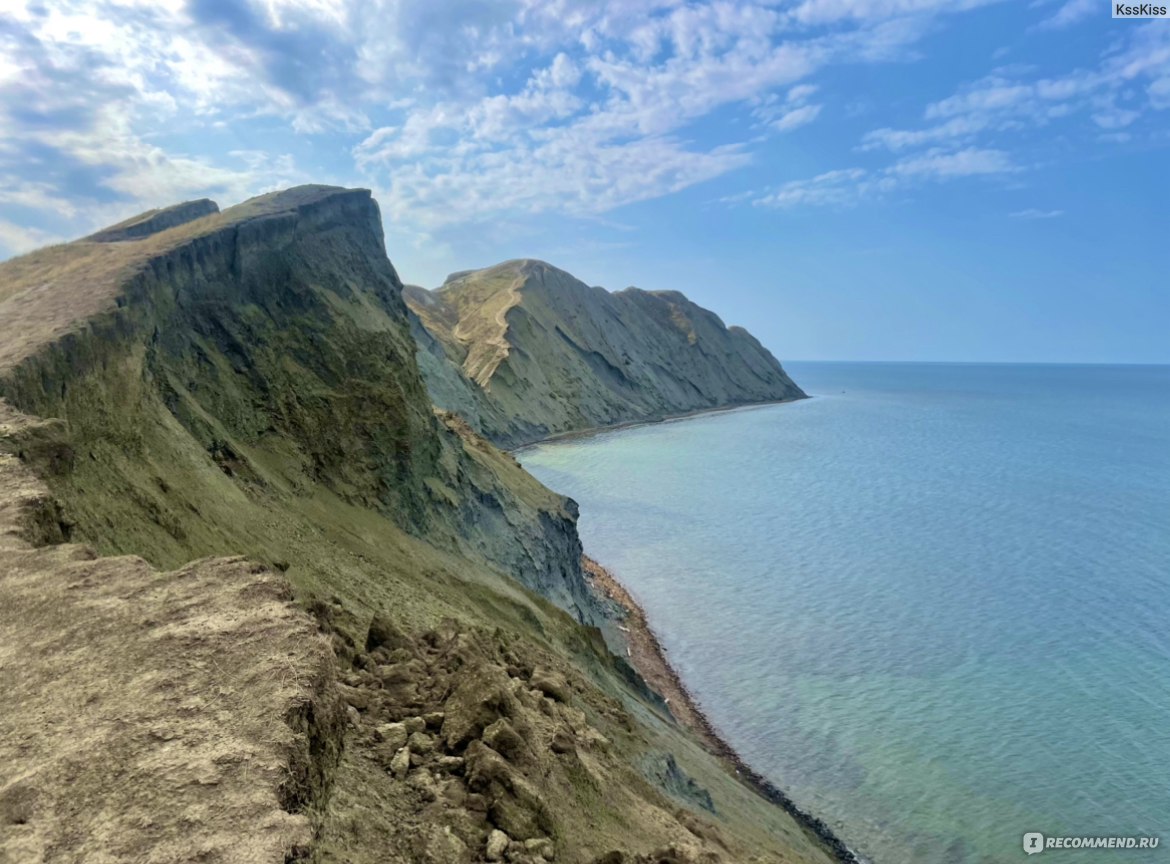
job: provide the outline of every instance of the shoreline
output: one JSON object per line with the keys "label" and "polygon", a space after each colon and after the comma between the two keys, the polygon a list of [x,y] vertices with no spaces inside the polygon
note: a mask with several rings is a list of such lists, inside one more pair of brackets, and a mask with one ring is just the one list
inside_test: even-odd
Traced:
{"label": "shoreline", "polygon": [[559,443],[613,432],[712,415],[792,403],[813,398],[809,393],[788,398],[772,400],[734,403],[647,418],[560,432],[517,445],[504,451],[514,455],[520,454],[525,449],[551,443]]}
{"label": "shoreline", "polygon": [[621,624],[629,647],[628,661],[649,686],[663,696],[669,713],[675,722],[693,732],[708,751],[726,763],[742,782],[766,800],[784,810],[806,831],[815,837],[840,864],[861,864],[861,859],[819,818],[799,808],[789,796],[751,767],[722,735],[706,715],[668,659],[642,608],[623,585],[602,565],[583,553],[582,565],[589,587],[603,599],[615,603],[626,612]]}

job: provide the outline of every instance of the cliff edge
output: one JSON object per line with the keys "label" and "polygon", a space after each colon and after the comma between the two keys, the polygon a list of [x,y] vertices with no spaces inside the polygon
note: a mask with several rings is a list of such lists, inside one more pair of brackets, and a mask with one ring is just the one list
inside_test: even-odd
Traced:
{"label": "cliff edge", "polygon": [[835,860],[823,839],[752,790],[677,722],[623,658],[611,654],[594,624],[601,613],[583,576],[574,502],[550,492],[454,413],[434,410],[415,358],[420,354],[397,274],[386,257],[378,208],[367,191],[310,185],[260,197],[222,211],[207,202],[145,214],[112,231],[0,263],[0,627],[0,681],[9,697],[0,704],[0,861],[415,862],[707,862]]}
{"label": "cliff edge", "polygon": [[633,287],[614,293],[584,283],[545,262],[525,259],[507,262],[487,269],[455,273],[435,292],[410,286],[403,295],[425,333],[416,332],[422,369],[436,404],[467,415],[481,432],[501,446],[513,447],[553,435],[622,423],[654,420],[699,410],[801,398],[805,395],[768,351],[743,328],[726,326],[717,316],[674,291],[647,292]]}

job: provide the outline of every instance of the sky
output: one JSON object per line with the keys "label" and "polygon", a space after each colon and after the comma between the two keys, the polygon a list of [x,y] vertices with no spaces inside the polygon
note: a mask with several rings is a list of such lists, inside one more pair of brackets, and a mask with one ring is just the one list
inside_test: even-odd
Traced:
{"label": "sky", "polygon": [[223,205],[306,181],[371,188],[382,209],[389,255],[404,281],[436,288],[448,273],[521,257],[542,258],[595,285],[677,290],[756,334],[780,359],[833,359],[1167,363],[1170,352],[1170,20],[1112,20],[1108,0],[780,0],[773,2],[546,0],[113,0],[102,2],[4,0],[0,7],[0,259],[78,236],[149,208],[207,196]]}

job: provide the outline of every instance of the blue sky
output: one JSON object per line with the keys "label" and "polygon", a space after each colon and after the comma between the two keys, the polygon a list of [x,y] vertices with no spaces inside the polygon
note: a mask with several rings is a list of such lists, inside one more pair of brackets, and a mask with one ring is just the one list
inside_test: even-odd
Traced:
{"label": "blue sky", "polygon": [[515,257],[543,257],[592,284],[678,290],[756,333],[780,358],[1170,362],[1170,21],[1112,20],[1107,0],[807,0],[689,3],[672,0],[344,0],[15,2],[0,10],[0,258],[83,233],[145,209],[205,195],[224,205],[292,183],[321,182],[371,187],[383,209],[388,251],[404,280],[434,288],[447,273]]}

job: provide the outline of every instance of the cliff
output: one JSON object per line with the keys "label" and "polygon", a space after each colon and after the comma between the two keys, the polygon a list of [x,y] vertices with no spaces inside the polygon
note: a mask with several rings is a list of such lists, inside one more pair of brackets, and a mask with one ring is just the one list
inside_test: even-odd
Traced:
{"label": "cliff", "polygon": [[833,860],[819,838],[750,789],[676,722],[625,661],[610,654],[594,624],[601,613],[582,574],[575,504],[547,490],[454,414],[434,410],[421,376],[400,280],[386,257],[378,209],[367,191],[311,186],[265,196],[222,211],[202,203],[144,215],[116,230],[0,263],[0,622],[10,636],[0,648],[0,682],[12,697],[0,704],[0,860],[58,862],[121,860],[180,861],[467,862],[504,857],[514,862]]}
{"label": "cliff", "polygon": [[725,326],[719,318],[675,291],[649,292],[633,288],[614,293],[586,285],[565,272],[540,261],[517,260],[481,270],[452,274],[441,288],[431,292],[411,285],[403,296],[418,320],[414,333],[420,346],[420,365],[435,403],[466,416],[475,428],[500,446],[512,447],[553,435],[621,423],[654,420],[698,410],[800,398],[805,395],[768,351],[743,328]]}

